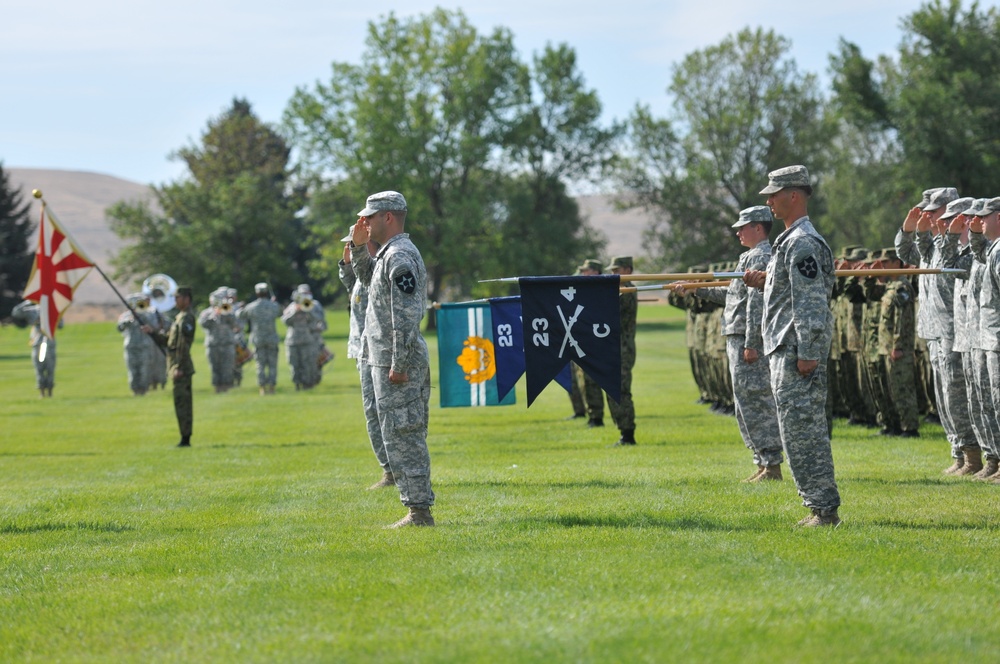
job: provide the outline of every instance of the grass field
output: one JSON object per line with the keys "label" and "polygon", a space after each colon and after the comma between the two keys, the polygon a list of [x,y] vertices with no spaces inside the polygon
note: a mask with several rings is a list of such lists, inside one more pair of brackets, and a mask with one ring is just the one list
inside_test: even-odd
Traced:
{"label": "grass field", "polygon": [[367,442],[354,364],[342,357],[347,333],[346,313],[331,312],[328,344],[339,353],[317,390],[296,394],[282,364],[277,395],[259,398],[250,367],[242,388],[216,396],[200,344],[196,361],[194,448],[180,451],[169,392],[132,398],[126,382],[120,337],[110,323],[69,326],[59,332],[55,398],[42,400],[35,389],[25,329],[0,329],[0,661],[663,662],[1000,662],[1000,580],[992,568],[1000,558],[1000,487],[940,475],[949,460],[940,427],[925,426],[922,439],[884,440],[873,430],[836,424],[833,443],[845,523],[838,529],[793,529],[804,513],[791,480],[760,486],[738,483],[754,469],[733,421],[698,405],[686,358],[681,313],[663,306],[640,307],[636,393],[638,447],[614,449],[615,429],[593,430],[563,419],[571,411],[566,395],[553,383],[534,405],[489,409],[439,409],[434,391],[429,435],[437,528],[384,530],[405,513],[394,490],[365,491],[380,473]]}

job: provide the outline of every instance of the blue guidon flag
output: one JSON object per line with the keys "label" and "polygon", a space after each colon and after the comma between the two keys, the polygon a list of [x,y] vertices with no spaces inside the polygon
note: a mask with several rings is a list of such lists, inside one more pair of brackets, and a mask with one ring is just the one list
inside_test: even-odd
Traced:
{"label": "blue guidon flag", "polygon": [[[525,371],[525,360],[520,296],[493,298],[489,299],[492,317],[492,328],[495,350],[497,387],[499,396],[502,400],[513,388]],[[568,364],[556,375],[555,380],[569,392],[572,388],[572,376]]]}
{"label": "blue guidon flag", "polygon": [[522,323],[527,382],[528,407],[554,377],[572,360],[615,401],[620,400],[621,382],[621,363],[619,293],[620,279],[618,275],[567,277],[523,277],[519,279],[522,302]]}
{"label": "blue guidon flag", "polygon": [[504,398],[498,397],[494,344],[492,339],[490,309],[487,303],[471,303],[443,304],[437,314],[440,385],[440,406],[445,407],[511,405],[515,403],[515,394],[511,393]]}

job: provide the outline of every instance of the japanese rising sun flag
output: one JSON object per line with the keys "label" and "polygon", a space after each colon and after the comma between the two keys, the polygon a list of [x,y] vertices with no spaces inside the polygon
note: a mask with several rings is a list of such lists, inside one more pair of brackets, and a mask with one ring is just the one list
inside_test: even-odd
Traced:
{"label": "japanese rising sun flag", "polygon": [[72,302],[74,291],[93,267],[93,263],[71,240],[69,236],[43,202],[39,230],[39,240],[34,263],[23,298],[38,303],[41,331],[52,340],[60,317]]}

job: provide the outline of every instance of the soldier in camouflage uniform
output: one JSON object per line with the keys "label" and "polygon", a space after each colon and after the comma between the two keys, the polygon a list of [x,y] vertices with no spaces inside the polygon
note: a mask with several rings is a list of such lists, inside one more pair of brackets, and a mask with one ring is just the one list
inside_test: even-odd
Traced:
{"label": "soldier in camouflage uniform", "polygon": [[[612,418],[622,435],[615,446],[635,445],[635,413],[632,395],[632,373],[636,358],[636,333],[638,298],[638,292],[620,293],[619,300],[621,335],[620,345],[622,378],[621,385],[621,399],[617,402],[608,396],[608,405]],[[620,287],[630,287],[635,285],[627,278],[633,271],[632,256],[618,256],[612,258],[609,269],[613,273],[621,276]]]}
{"label": "soldier in camouflage uniform", "polygon": [[[726,345],[737,423],[745,445],[752,453],[757,470],[743,481],[754,483],[781,479],[782,446],[768,363],[763,356],[762,326],[763,298],[760,290],[747,287],[740,279],[733,279],[727,289],[704,287],[693,291],[694,296],[725,306],[721,329]],[[764,270],[770,260],[771,246],[768,237],[774,220],[767,206],[755,206],[741,211],[734,226],[741,244],[748,249],[740,255],[734,271]]]}
{"label": "soldier in camouflage uniform", "polygon": [[[369,297],[360,358],[371,367],[376,406],[385,452],[403,504],[409,513],[392,527],[434,526],[430,510],[436,499],[431,486],[430,461],[427,444],[430,386],[429,359],[427,347],[420,331],[420,322],[426,309],[426,270],[420,253],[404,231],[407,207],[404,197],[398,192],[386,191],[369,196],[352,231],[351,261],[356,277],[367,288]],[[376,256],[371,257],[368,247],[369,239],[379,247]]]}
{"label": "soldier in camouflage uniform", "polygon": [[315,386],[318,369],[318,359],[319,347],[316,343],[316,335],[313,329],[317,321],[310,310],[316,301],[306,297],[302,293],[296,292],[293,301],[284,309],[281,320],[286,324],[286,333],[284,341],[292,380],[296,390],[311,389]]}
{"label": "soldier in camouflage uniform", "polygon": [[[908,437],[919,437],[919,423],[916,396],[914,392],[915,304],[916,298],[911,281],[907,276],[885,277],[884,293],[881,299],[878,335],[878,352],[882,366],[879,372],[883,381],[882,391],[887,395],[886,408],[880,413],[883,430],[889,435]],[[896,255],[894,248],[882,249],[881,267],[892,269],[902,268],[902,264]]]}
{"label": "soldier in camouflage uniform", "polygon": [[228,301],[226,289],[222,288],[210,293],[210,305],[200,313],[198,321],[204,331],[204,344],[211,369],[212,383],[216,393],[226,392],[233,387],[235,379],[234,373],[236,361],[236,334],[239,330],[239,325],[232,311],[232,303]]}
{"label": "soldier in camouflage uniform", "polygon": [[257,379],[260,395],[273,394],[276,386],[279,336],[276,329],[276,320],[282,316],[282,307],[273,299],[266,281],[255,284],[255,294],[257,299],[238,311],[237,318],[249,327],[250,342],[254,345]]}
{"label": "soldier in camouflage uniform", "polygon": [[840,525],[838,510],[841,502],[835,479],[829,429],[826,415],[827,389],[826,363],[829,356],[832,334],[832,316],[829,303],[835,278],[832,251],[808,219],[807,202],[812,193],[807,168],[796,165],[769,172],[769,185],[762,191],[774,216],[784,222],[786,229],[776,238],[766,272],[747,271],[743,279],[748,286],[764,289],[763,324],[764,351],[768,357],[782,443],[799,493],[812,513],[797,524],[808,527]]}
{"label": "soldier in camouflage uniform", "polygon": [[[880,434],[889,435],[893,432],[884,420],[892,409],[888,401],[889,397],[884,388],[885,382],[882,372],[884,366],[879,346],[879,331],[882,315],[882,299],[886,291],[884,280],[876,277],[865,277],[862,282],[865,300],[862,306],[862,325],[861,329],[862,359],[860,370],[863,382],[862,392],[863,398],[873,406],[877,424],[882,426]],[[872,251],[870,257],[864,264],[864,269],[876,269],[881,267],[882,250]]]}
{"label": "soldier in camouflage uniform", "polygon": [[[117,329],[123,335],[124,356],[127,372],[129,386],[135,396],[142,396],[148,391],[151,381],[151,364],[150,354],[155,352],[157,356],[161,356],[160,352],[154,348],[152,338],[140,329],[149,323],[142,319],[142,313],[137,312],[141,320],[136,320],[131,311],[127,310],[120,315],[117,322]],[[127,298],[127,302],[133,310],[140,309],[144,310],[149,307],[149,298],[141,293],[132,293]]]}
{"label": "soldier in camouflage uniform", "polygon": [[[979,298],[979,345],[983,350],[986,367],[986,381],[989,386],[981,391],[982,402],[991,401],[996,409],[1000,403],[1000,196],[990,199],[970,223],[970,240],[976,260],[983,263],[983,272]],[[1000,422],[995,409],[992,419],[992,432],[994,437],[1000,436]],[[1000,471],[991,477],[992,483],[1000,483]]]}
{"label": "soldier in camouflage uniform", "polygon": [[[56,344],[55,339],[49,339],[42,333],[39,305],[33,302],[25,300],[14,307],[11,313],[12,318],[17,322],[32,326],[29,341],[32,350],[31,354],[36,376],[36,385],[42,398],[51,397],[54,384],[54,375],[56,364]],[[58,327],[63,327],[63,320],[60,316]]]}
{"label": "soldier in camouflage uniform", "polygon": [[[356,277],[351,261],[350,243],[353,239],[350,233],[341,240],[346,243],[342,259],[339,263],[339,278],[350,294],[350,318],[347,357],[355,359],[360,378],[363,410],[370,443],[377,460],[383,472],[382,478],[368,488],[374,490],[396,485],[386,452],[377,411],[372,373],[372,367],[361,359],[365,318],[369,300],[367,287]],[[371,256],[375,251],[375,244],[370,242],[368,249]]]}
{"label": "soldier in camouflage uniform", "polygon": [[178,311],[167,334],[146,325],[142,331],[153,335],[153,339],[162,347],[166,346],[168,373],[173,381],[173,394],[175,410],[181,437],[178,447],[189,447],[193,430],[192,376],[195,372],[191,355],[196,325],[196,319],[191,309],[193,293],[190,287],[178,287],[176,294],[176,307]]}
{"label": "soldier in camouflage uniform", "polygon": [[[917,316],[917,335],[926,340],[934,377],[935,399],[938,414],[950,445],[954,463],[943,473],[958,475],[974,474],[982,469],[981,451],[968,418],[962,414],[969,408],[960,354],[954,352],[954,275],[932,274],[919,277],[919,306]],[[948,219],[968,208],[973,198],[960,199],[955,188],[941,188],[930,195],[930,201],[922,210],[917,206],[911,209],[896,236],[895,247],[897,254],[904,262],[924,268],[941,268],[945,266],[945,244]]]}

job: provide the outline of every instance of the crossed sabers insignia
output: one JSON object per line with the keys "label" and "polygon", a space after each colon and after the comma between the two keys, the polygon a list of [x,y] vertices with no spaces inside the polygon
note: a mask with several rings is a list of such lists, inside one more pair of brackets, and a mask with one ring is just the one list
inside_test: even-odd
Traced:
{"label": "crossed sabers insignia", "polygon": [[[578,358],[582,358],[586,356],[585,351],[580,347],[579,343],[572,334],[572,329],[578,320],[580,315],[584,310],[584,306],[578,303],[572,316],[568,320],[560,305],[556,307],[562,321],[565,332],[559,353],[559,358],[563,357],[567,344],[576,351]],[[605,323],[593,324],[593,333],[596,337],[601,338],[607,337],[611,332],[611,328]],[[572,301],[575,294],[575,288],[570,288],[561,292],[567,300]]]}

